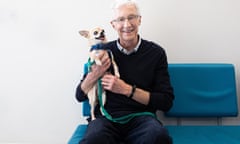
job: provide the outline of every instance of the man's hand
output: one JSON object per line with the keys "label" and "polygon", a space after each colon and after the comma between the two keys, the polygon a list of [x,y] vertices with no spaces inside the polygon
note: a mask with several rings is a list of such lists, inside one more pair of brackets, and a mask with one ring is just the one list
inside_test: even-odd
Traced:
{"label": "man's hand", "polygon": [[131,92],[131,86],[126,83],[122,80],[118,78],[118,77],[111,74],[106,74],[102,77],[101,81],[102,79],[102,84],[104,89],[112,92],[122,94],[128,96]]}
{"label": "man's hand", "polygon": [[91,74],[92,72],[94,76],[98,79],[103,76],[109,67],[110,67],[111,63],[109,56],[108,58],[108,54],[105,50],[104,53],[98,53],[101,55],[98,55],[99,58],[101,62],[101,65],[97,65],[95,64],[91,66]]}
{"label": "man's hand", "polygon": [[[124,95],[128,97],[130,96],[132,90],[132,86],[128,84],[119,78],[111,74],[105,74],[102,78],[102,84],[104,89],[116,93]],[[148,105],[150,97],[150,93],[149,92],[139,88],[136,88],[136,89],[133,95],[132,99],[136,101],[145,105]]]}
{"label": "man's hand", "polygon": [[101,60],[102,65],[97,65],[95,64],[91,66],[91,71],[89,72],[84,80],[81,85],[81,89],[87,94],[90,89],[94,86],[99,78],[102,77],[110,66],[111,64],[110,58],[107,55],[106,57],[107,52],[104,54],[99,55],[99,59]]}

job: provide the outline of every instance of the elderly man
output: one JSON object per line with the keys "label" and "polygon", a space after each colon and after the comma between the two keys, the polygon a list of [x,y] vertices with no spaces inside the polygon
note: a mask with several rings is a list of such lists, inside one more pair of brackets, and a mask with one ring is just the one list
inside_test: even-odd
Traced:
{"label": "elderly man", "polygon": [[[91,68],[91,72],[85,74],[77,88],[76,95],[77,100],[81,102],[87,99],[86,95],[91,87],[101,78],[102,86],[106,91],[107,101],[104,107],[105,110],[110,117],[101,114],[100,109],[101,105],[98,105],[95,109],[96,119],[89,122],[87,130],[84,137],[80,142],[82,144],[116,144],[120,143],[137,144],[171,144],[172,140],[167,131],[162,124],[156,117],[155,114],[157,110],[164,111],[168,111],[172,106],[174,98],[173,89],[171,85],[168,70],[168,66],[167,57],[164,49],[157,44],[153,42],[142,39],[138,33],[139,27],[141,23],[141,17],[137,3],[135,1],[127,0],[118,0],[116,4],[113,7],[114,18],[111,22],[111,24],[118,34],[119,38],[104,45],[106,48],[111,50],[114,56],[116,62],[119,68],[120,78],[117,77],[109,73],[105,73],[111,64],[109,58],[103,57],[101,58],[102,64],[101,66],[93,65]],[[120,119],[124,117],[124,121]]]}

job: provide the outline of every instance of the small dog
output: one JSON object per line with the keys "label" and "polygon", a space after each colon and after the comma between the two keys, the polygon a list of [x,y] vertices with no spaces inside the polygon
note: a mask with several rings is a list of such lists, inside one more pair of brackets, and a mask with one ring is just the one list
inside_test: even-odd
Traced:
{"label": "small dog", "polygon": [[[114,74],[115,76],[120,77],[120,76],[117,65],[116,64],[113,57],[112,53],[108,51],[101,48],[101,44],[103,44],[107,42],[107,40],[105,34],[104,29],[100,28],[101,27],[97,27],[89,31],[87,30],[83,30],[79,31],[80,35],[88,39],[89,45],[91,47],[90,52],[90,63],[96,62],[95,63],[95,64],[100,65],[102,65],[101,61],[99,59],[99,54],[103,54],[103,57],[108,56],[106,57],[110,57],[111,61],[111,67],[113,68]],[[91,111],[91,120],[95,120],[94,109],[98,102],[98,92],[97,82],[87,94],[91,108],[90,113]],[[106,94],[104,90],[102,90],[102,98],[103,106],[106,102]],[[101,111],[103,115],[104,115],[102,111],[102,108]],[[90,71],[90,68],[89,69]]]}

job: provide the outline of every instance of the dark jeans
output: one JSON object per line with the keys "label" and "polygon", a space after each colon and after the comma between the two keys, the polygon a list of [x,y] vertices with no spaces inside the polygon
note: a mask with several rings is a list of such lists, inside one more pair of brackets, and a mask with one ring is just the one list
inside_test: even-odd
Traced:
{"label": "dark jeans", "polygon": [[129,144],[172,144],[172,140],[167,131],[158,120],[150,116],[138,116],[140,117],[136,117],[130,121],[126,124],[122,124],[114,123],[110,121],[105,118],[98,118],[95,120],[90,122],[84,137],[80,143],[81,144],[118,144],[122,143]]}

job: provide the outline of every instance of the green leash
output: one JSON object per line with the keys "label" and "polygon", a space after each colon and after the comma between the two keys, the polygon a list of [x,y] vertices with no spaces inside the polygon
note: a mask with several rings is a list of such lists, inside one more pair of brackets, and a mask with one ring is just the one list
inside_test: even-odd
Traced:
{"label": "green leash", "polygon": [[[141,112],[129,114],[121,117],[115,118],[114,118],[108,113],[104,107],[104,105],[102,99],[102,87],[101,80],[100,78],[97,82],[98,88],[97,87],[98,91],[98,96],[100,107],[100,108],[102,111],[104,116],[109,120],[113,122],[123,124],[127,123],[132,119],[135,117],[140,116],[147,115],[157,118],[156,114],[155,114],[151,112]],[[90,60],[88,60],[88,73],[90,70],[90,68],[93,63],[94,65],[94,62],[90,62]]]}
{"label": "green leash", "polygon": [[99,79],[97,83],[98,85],[98,94],[99,94],[98,96],[100,107],[105,117],[111,121],[114,122],[122,124],[124,124],[128,122],[133,118],[137,116],[148,115],[153,117],[157,117],[156,116],[154,113],[148,112],[141,112],[129,114],[128,115],[116,118],[113,118],[106,110],[103,105],[102,98],[102,90],[101,79]]}

